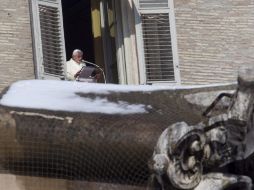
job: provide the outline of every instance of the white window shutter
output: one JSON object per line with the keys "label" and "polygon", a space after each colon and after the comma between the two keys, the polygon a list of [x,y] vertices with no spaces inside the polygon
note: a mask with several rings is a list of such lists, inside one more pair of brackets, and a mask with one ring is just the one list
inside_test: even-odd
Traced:
{"label": "white window shutter", "polygon": [[[143,74],[141,73],[143,83],[176,83],[178,79],[177,69],[178,67],[177,51],[175,46],[176,44],[175,31],[171,31],[175,29],[174,23],[171,22],[173,18],[169,18],[174,14],[171,14],[173,7],[171,7],[170,0],[139,0],[138,9],[139,16],[138,14],[139,27],[137,27],[137,33],[140,33],[138,37],[142,42],[138,42],[139,49],[140,59],[141,68],[140,71],[145,73]],[[172,41],[175,40],[175,43]]]}
{"label": "white window shutter", "polygon": [[33,14],[37,14],[33,16],[35,31],[34,31],[36,50],[36,57],[38,77],[41,78],[56,78],[54,79],[64,78],[65,74],[65,65],[66,59],[65,54],[65,50],[62,13],[61,0],[36,0],[36,3],[34,0],[34,10]]}

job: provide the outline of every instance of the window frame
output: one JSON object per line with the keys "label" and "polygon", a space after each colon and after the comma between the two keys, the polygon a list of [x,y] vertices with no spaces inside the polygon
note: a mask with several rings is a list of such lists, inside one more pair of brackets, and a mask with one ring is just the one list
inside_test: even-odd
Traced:
{"label": "window frame", "polygon": [[62,76],[48,73],[44,72],[43,59],[42,35],[41,32],[39,6],[40,5],[50,6],[51,7],[58,8],[59,12],[60,35],[61,37],[61,45],[60,45],[62,53],[61,54],[62,59],[63,75],[65,79],[66,77],[66,58],[65,41],[64,36],[63,19],[62,8],[62,4],[61,0],[55,0],[55,2],[50,2],[50,0],[32,0],[30,1],[31,13],[31,18],[32,24],[31,28],[33,37],[33,47],[34,61],[36,78],[39,79],[62,79]]}
{"label": "window frame", "polygon": [[[140,8],[139,5],[139,0],[133,0],[135,1],[136,9],[135,13],[136,31],[137,45],[138,53],[139,65],[139,69],[140,83],[143,84],[179,84],[181,83],[180,78],[179,63],[178,52],[177,43],[176,26],[175,22],[174,5],[173,0],[168,0],[168,7],[154,8]],[[167,13],[169,14],[169,18],[170,34],[172,50],[173,60],[174,76],[174,80],[172,81],[155,81],[147,82],[146,67],[145,59],[144,55],[145,55],[144,49],[143,32],[142,27],[141,14],[146,14],[149,13]]]}

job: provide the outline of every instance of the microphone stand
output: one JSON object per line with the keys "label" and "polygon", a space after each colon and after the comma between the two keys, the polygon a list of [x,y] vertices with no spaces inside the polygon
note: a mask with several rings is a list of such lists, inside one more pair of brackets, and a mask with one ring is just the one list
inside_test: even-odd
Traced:
{"label": "microphone stand", "polygon": [[82,63],[87,63],[94,66],[99,69],[102,73],[103,75],[105,85],[107,83],[106,80],[105,74],[102,68],[96,64],[88,61],[82,60]]}

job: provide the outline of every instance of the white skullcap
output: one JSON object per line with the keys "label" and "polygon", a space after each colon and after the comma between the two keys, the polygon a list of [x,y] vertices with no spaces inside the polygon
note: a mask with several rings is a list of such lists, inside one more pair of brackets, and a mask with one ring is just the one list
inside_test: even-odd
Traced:
{"label": "white skullcap", "polygon": [[79,50],[80,49],[75,49],[72,54],[73,55],[79,54],[79,53],[83,54],[83,51]]}

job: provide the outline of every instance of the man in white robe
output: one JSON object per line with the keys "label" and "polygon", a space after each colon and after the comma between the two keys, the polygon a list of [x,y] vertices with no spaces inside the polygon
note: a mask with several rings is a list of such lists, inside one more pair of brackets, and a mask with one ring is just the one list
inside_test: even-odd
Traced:
{"label": "man in white robe", "polygon": [[82,62],[83,58],[83,52],[81,50],[77,49],[73,51],[72,58],[68,61],[67,62],[67,80],[76,80],[76,78],[78,77],[80,70],[81,72],[82,67],[86,66],[85,63]]}

